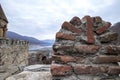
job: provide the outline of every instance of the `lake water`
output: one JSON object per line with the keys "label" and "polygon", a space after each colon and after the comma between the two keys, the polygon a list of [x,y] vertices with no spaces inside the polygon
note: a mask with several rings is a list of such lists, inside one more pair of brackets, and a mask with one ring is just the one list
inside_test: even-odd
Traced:
{"label": "lake water", "polygon": [[30,51],[34,50],[32,51],[37,50],[51,49],[52,48],[52,44],[51,46],[47,46],[35,45],[29,45],[29,49]]}

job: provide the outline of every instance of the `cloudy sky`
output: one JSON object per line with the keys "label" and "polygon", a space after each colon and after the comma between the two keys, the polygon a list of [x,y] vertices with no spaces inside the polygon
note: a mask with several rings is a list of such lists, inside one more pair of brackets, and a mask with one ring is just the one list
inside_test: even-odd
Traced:
{"label": "cloudy sky", "polygon": [[85,15],[96,16],[100,16],[104,19],[103,20],[112,22],[112,24],[113,24],[120,21],[120,8],[119,10],[120,4],[120,0],[0,0],[0,2],[8,19],[9,22],[8,27],[9,31],[13,31],[20,34],[25,36],[29,36],[34,37],[40,40],[47,39],[54,39],[55,37],[55,33],[60,29],[61,25],[64,21],[69,21],[72,17],[77,16],[81,18]]}

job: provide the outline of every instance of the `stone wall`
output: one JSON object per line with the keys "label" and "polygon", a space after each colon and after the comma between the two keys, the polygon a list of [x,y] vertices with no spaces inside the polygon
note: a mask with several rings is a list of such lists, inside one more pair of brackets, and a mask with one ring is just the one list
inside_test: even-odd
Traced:
{"label": "stone wall", "polygon": [[[16,73],[18,71],[24,66],[28,65],[28,47],[29,49],[28,44],[28,42],[26,41],[17,40],[7,39],[0,39],[0,80],[3,80],[1,79],[3,76],[3,79],[8,76],[10,76],[12,74]],[[6,76],[5,75],[6,73]]]}
{"label": "stone wall", "polygon": [[60,31],[56,33],[56,40],[53,46],[54,54],[53,56],[54,62],[55,63],[51,64],[51,72],[53,76],[53,80],[120,80],[119,73],[120,75],[120,67],[118,64],[119,61],[120,63],[120,45],[116,45],[118,44],[115,42],[117,39],[118,34],[109,30],[108,30],[112,23],[104,21],[101,17],[97,16],[95,17],[85,16],[81,19],[78,17],[73,17],[70,21],[70,22],[65,21],[62,25]]}

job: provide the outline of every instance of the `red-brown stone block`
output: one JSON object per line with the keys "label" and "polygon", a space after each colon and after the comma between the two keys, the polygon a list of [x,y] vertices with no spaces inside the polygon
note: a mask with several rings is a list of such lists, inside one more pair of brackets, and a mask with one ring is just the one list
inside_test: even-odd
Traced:
{"label": "red-brown stone block", "polygon": [[80,64],[76,64],[78,65],[74,66],[74,72],[79,75],[86,74],[99,74],[107,72],[107,67],[105,66],[100,66],[90,65]]}
{"label": "red-brown stone block", "polygon": [[86,41],[89,43],[94,43],[95,40],[94,39],[93,29],[91,28],[93,28],[93,24],[92,19],[90,16],[84,16],[86,17],[82,17],[84,18],[81,20],[86,21],[86,25],[87,33],[86,31],[87,37],[88,40]]}
{"label": "red-brown stone block", "polygon": [[74,57],[70,56],[65,56],[67,55],[62,56],[58,55],[54,55],[52,56],[53,60],[54,60],[58,62],[68,63],[69,62],[75,62],[76,61]]}
{"label": "red-brown stone block", "polygon": [[102,42],[108,42],[117,40],[118,34],[114,32],[107,32],[107,33],[100,35],[99,39],[101,43]]}
{"label": "red-brown stone block", "polygon": [[96,30],[96,33],[100,35],[101,34],[105,32],[111,25],[111,23],[110,22],[106,22],[105,26],[101,27]]}
{"label": "red-brown stone block", "polygon": [[97,53],[99,51],[100,47],[101,46],[93,45],[75,45],[75,48],[78,52],[83,53]]}
{"label": "red-brown stone block", "polygon": [[59,33],[56,33],[56,39],[61,39],[70,40],[74,41],[75,40],[75,36],[61,32],[57,32]]}
{"label": "red-brown stone block", "polygon": [[120,66],[109,66],[108,70],[108,74],[115,75],[116,75],[120,74]]}
{"label": "red-brown stone block", "polygon": [[51,67],[51,72],[53,76],[62,76],[71,75],[72,73],[72,67],[70,66],[58,64],[52,64]]}
{"label": "red-brown stone block", "polygon": [[62,63],[74,62],[78,63],[82,63],[84,61],[85,57],[81,56],[78,57],[74,56],[62,55],[53,55],[52,58],[55,62],[59,63],[63,62]]}
{"label": "red-brown stone block", "polygon": [[116,62],[116,63],[120,61],[120,56],[113,56],[109,55],[111,56],[103,55],[98,55],[100,56],[95,56],[97,57],[93,58],[93,63],[112,63]]}
{"label": "red-brown stone block", "polygon": [[65,22],[62,24],[62,28],[70,31],[74,33],[82,34],[81,33],[83,32],[81,30],[75,27],[70,23],[69,22]]}
{"label": "red-brown stone block", "polygon": [[75,26],[80,26],[81,25],[81,21],[79,17],[75,16],[76,17],[73,17],[70,21],[71,24]]}
{"label": "red-brown stone block", "polygon": [[103,47],[105,50],[107,55],[108,54],[109,56],[109,54],[114,55],[120,54],[120,46],[110,45]]}

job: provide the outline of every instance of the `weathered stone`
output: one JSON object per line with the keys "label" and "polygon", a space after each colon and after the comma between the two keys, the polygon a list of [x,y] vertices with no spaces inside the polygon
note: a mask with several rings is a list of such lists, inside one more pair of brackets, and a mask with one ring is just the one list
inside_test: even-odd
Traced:
{"label": "weathered stone", "polygon": [[[62,36],[57,33],[58,35],[56,39],[55,43],[53,46],[54,53],[53,58],[54,63],[58,63],[56,64],[51,64],[54,66],[51,66],[51,71],[53,76],[53,80],[55,79],[56,80],[119,80],[120,78],[117,77],[119,77],[118,74],[120,74],[120,68],[117,63],[119,63],[120,61],[120,55],[119,57],[120,50],[120,46],[112,45],[115,44],[116,44],[115,41],[116,40],[118,35],[115,33],[107,29],[111,26],[111,23],[109,22],[104,21],[101,17],[97,16],[96,17],[84,16],[81,20],[77,17],[75,17],[69,22],[71,23],[65,22],[62,25],[62,29],[60,29],[59,33],[64,33]],[[70,36],[74,36],[75,38],[70,39],[72,38]],[[68,34],[67,36],[65,35]]]}
{"label": "weathered stone", "polygon": [[0,39],[6,39],[7,26],[8,22],[7,17],[6,17],[4,12],[0,4]]}
{"label": "weathered stone", "polygon": [[93,75],[97,74],[95,75],[100,74],[107,72],[107,67],[106,66],[102,66],[88,65],[82,64],[78,64],[74,66],[74,72],[79,75],[86,74],[95,74]]}
{"label": "weathered stone", "polygon": [[64,45],[54,44],[53,47],[53,49],[55,52],[59,50],[68,50],[72,51],[73,49],[73,45]]}
{"label": "weathered stone", "polygon": [[110,22],[106,22],[105,26],[101,27],[99,27],[96,31],[96,33],[100,35],[101,34],[105,32],[111,25],[111,23]]}
{"label": "weathered stone", "polygon": [[101,50],[99,51],[102,53],[109,55],[115,55],[120,54],[120,46],[110,45],[106,46],[103,46]]}
{"label": "weathered stone", "polygon": [[4,80],[52,80],[52,76],[50,72],[48,71],[34,72],[26,71],[24,71],[20,73],[9,77],[6,79]]}
{"label": "weathered stone", "polygon": [[42,49],[38,51],[30,51],[29,54],[29,60],[28,58],[29,62],[29,65],[38,64],[51,64],[52,60],[51,59],[48,55],[49,55],[51,49],[48,50],[48,48],[44,48],[46,49]]}
{"label": "weathered stone", "polygon": [[[2,61],[3,66],[5,64],[11,64],[18,65],[20,68],[20,66],[24,66],[28,64],[28,43],[26,43],[26,41],[24,41],[14,40],[8,39],[4,40],[6,39],[2,40],[1,38],[0,43],[1,43],[0,50],[0,60],[1,58],[0,64]],[[21,43],[25,42],[24,44]]]}
{"label": "weathered stone", "polygon": [[97,38],[101,41],[99,42],[108,42],[112,41],[117,40],[118,34],[114,32],[108,32],[106,33],[99,36],[101,37]]}
{"label": "weathered stone", "polygon": [[76,17],[73,17],[70,21],[71,24],[75,26],[80,26],[81,25],[81,21],[79,17],[75,16]]}
{"label": "weathered stone", "polygon": [[108,74],[115,75],[116,75],[120,74],[120,66],[109,66],[108,70]]}
{"label": "weathered stone", "polygon": [[0,70],[1,72],[5,72],[6,73],[1,73],[0,76],[1,74],[0,78],[1,76],[0,80],[5,80],[3,79],[13,74],[16,74],[14,73],[21,71],[24,66],[28,65],[28,42],[26,41],[17,40],[5,39],[1,39],[0,42],[0,66],[4,66],[5,67],[1,68],[3,71]]}
{"label": "weathered stone", "polygon": [[81,30],[75,27],[70,23],[69,22],[65,22],[62,24],[62,28],[65,29],[66,29],[74,33],[82,34],[81,33],[83,32]]}
{"label": "weathered stone", "polygon": [[61,39],[70,40],[74,41],[75,40],[75,36],[68,34],[60,32],[56,33],[56,39]]}
{"label": "weathered stone", "polygon": [[54,79],[52,80],[120,80],[120,77],[112,76],[107,76],[103,75],[97,76],[93,75],[89,74],[91,75],[74,75],[61,77],[54,77]]}
{"label": "weathered stone", "polygon": [[88,40],[86,41],[89,43],[94,43],[94,35],[92,29],[93,23],[92,22],[92,18],[90,16],[86,16],[82,18],[82,21],[86,21],[86,27],[87,31],[86,29],[87,33],[86,31],[87,37]]}
{"label": "weathered stone", "polygon": [[116,63],[120,61],[120,56],[110,56],[104,55],[100,55],[93,58],[93,63],[112,63],[116,62]]}
{"label": "weathered stone", "polygon": [[71,75],[72,73],[72,67],[67,65],[54,64],[52,64],[51,67],[51,74],[54,76],[62,76]]}
{"label": "weathered stone", "polygon": [[8,77],[18,72],[19,72],[19,67],[13,64],[5,64],[7,65],[0,66],[0,72],[1,70],[0,75],[0,80],[4,80]]}
{"label": "weathered stone", "polygon": [[53,60],[55,60],[57,62],[61,62],[65,63],[77,61],[76,60],[74,57],[70,56],[62,56],[58,55],[54,55],[52,56]]}
{"label": "weathered stone", "polygon": [[95,18],[95,22],[97,23],[101,23],[102,22],[102,18],[99,16],[95,16],[97,17],[93,17]]}
{"label": "weathered stone", "polygon": [[82,45],[75,44],[75,48],[77,52],[78,51],[80,53],[97,53],[99,51],[100,47],[101,46],[93,45],[84,45],[80,44]]}
{"label": "weathered stone", "polygon": [[61,55],[53,55],[52,57],[55,62],[60,63],[66,63],[71,62],[82,63],[85,58],[86,57],[81,56],[77,57],[76,56],[72,56],[64,55],[65,56]]}

